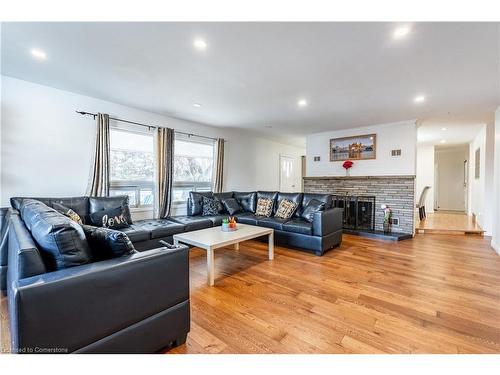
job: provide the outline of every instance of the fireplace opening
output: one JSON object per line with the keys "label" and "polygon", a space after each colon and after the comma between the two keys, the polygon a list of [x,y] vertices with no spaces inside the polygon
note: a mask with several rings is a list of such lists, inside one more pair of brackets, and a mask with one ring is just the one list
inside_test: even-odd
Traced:
{"label": "fireplace opening", "polygon": [[344,229],[360,230],[367,231],[375,231],[375,196],[360,196],[338,195],[334,195],[333,198],[334,207],[343,208],[343,225]]}

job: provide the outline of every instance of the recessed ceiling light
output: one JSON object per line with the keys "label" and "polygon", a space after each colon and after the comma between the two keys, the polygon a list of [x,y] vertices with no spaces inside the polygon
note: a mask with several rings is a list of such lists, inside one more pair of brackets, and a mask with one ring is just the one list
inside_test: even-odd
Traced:
{"label": "recessed ceiling light", "polygon": [[207,48],[207,44],[205,40],[201,39],[195,39],[193,43],[193,45],[196,49],[201,50],[205,50]]}
{"label": "recessed ceiling light", "polygon": [[439,142],[442,144],[446,143],[446,139],[445,141],[444,139]]}
{"label": "recessed ceiling light", "polygon": [[443,131],[446,131],[447,129],[448,128],[444,127],[440,129]]}
{"label": "recessed ceiling light", "polygon": [[32,48],[31,51],[32,56],[39,60],[45,60],[47,57],[46,53],[42,50],[36,48]]}
{"label": "recessed ceiling light", "polygon": [[425,101],[425,96],[423,95],[418,95],[420,96],[416,96],[414,99],[414,102],[417,103],[421,103]]}
{"label": "recessed ceiling light", "polygon": [[202,106],[202,105],[198,103],[194,103],[193,106],[198,108]]}
{"label": "recessed ceiling light", "polygon": [[300,107],[306,107],[308,104],[307,100],[303,99],[299,99],[301,100],[298,100],[297,105]]}
{"label": "recessed ceiling light", "polygon": [[401,39],[407,36],[411,30],[409,26],[401,26],[397,28],[396,28],[393,33],[393,38],[397,40]]}

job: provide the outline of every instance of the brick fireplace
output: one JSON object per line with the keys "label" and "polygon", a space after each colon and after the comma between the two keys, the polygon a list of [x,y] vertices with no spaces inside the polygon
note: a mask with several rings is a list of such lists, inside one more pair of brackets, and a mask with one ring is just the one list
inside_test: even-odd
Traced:
{"label": "brick fireplace", "polygon": [[392,232],[412,234],[414,230],[414,211],[415,203],[414,199],[415,189],[415,176],[403,175],[405,176],[359,176],[331,177],[304,177],[304,192],[309,193],[324,193],[336,195],[344,195],[356,197],[371,196],[375,196],[375,225],[374,227],[376,231],[383,231],[383,223],[384,215],[380,205],[387,204],[392,210],[392,218],[398,220],[398,225],[393,224],[391,227]]}

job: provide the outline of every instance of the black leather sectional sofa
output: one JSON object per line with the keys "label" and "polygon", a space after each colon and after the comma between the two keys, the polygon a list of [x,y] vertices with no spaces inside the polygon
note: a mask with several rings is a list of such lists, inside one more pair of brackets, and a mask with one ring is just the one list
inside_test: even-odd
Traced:
{"label": "black leather sectional sofa", "polygon": [[[105,253],[102,248],[91,248],[88,238],[73,233],[83,233],[84,229],[67,217],[47,207],[54,199],[43,199],[48,205],[40,204],[36,201],[28,213],[20,198],[11,200],[14,208],[8,211],[8,240],[2,244],[2,252],[8,250],[7,287],[12,353],[153,353],[165,348],[183,344],[190,329],[189,272],[189,250],[187,245],[172,249],[157,244],[155,249],[140,252],[132,250],[121,256],[95,262],[97,255]],[[113,206],[124,201],[124,197],[106,199],[81,197],[56,199],[77,209],[83,218],[92,210],[100,209],[107,204]],[[63,258],[72,263],[69,267],[62,267],[48,259],[47,246],[59,250],[59,259]],[[80,262],[82,245],[88,258]],[[130,237],[145,239],[141,230]],[[149,242],[152,231],[157,227],[152,227],[146,236]]]}
{"label": "black leather sectional sofa", "polygon": [[[342,240],[342,209],[332,207],[333,201],[331,195],[323,194],[293,193],[283,193],[271,191],[259,191],[255,192],[227,192],[223,193],[201,192],[191,192],[187,204],[187,215],[171,217],[170,219],[186,226],[186,231],[201,229],[221,225],[222,219],[228,216],[228,212],[223,210],[216,216],[202,216],[202,197],[214,198],[220,201],[229,198],[235,198],[241,205],[242,211],[234,215],[237,222],[252,225],[273,228],[276,243],[299,249],[313,252],[317,255],[323,255],[325,251],[340,245]],[[258,198],[269,198],[273,200],[273,215],[275,214],[281,200],[286,199],[292,201],[298,205],[297,209],[291,219],[282,219],[274,217],[264,217],[255,215]],[[325,209],[314,214],[312,223],[307,221],[300,216],[304,207],[313,199],[325,203]]]}
{"label": "black leather sectional sofa", "polygon": [[[21,216],[20,210],[26,197],[11,198],[11,209],[2,211],[2,223],[9,222],[8,231],[3,224],[1,254],[3,275],[7,274],[7,282],[2,281],[2,286],[7,286],[12,348],[13,352],[28,353],[37,348],[42,352],[58,352],[99,353],[154,352],[168,346],[183,344],[190,327],[189,294],[189,265],[188,248],[170,249],[162,246],[160,240],[171,242],[174,234],[217,226],[229,215],[224,209],[212,216],[201,215],[204,196],[222,201],[232,197],[241,205],[241,211],[234,215],[240,223],[274,228],[277,243],[313,252],[318,255],[340,244],[342,239],[342,209],[333,208],[331,195],[257,191],[253,192],[202,193],[192,192],[187,203],[187,215],[160,219],[143,220],[132,222],[127,196],[107,197],[31,198],[52,208],[57,203],[72,209],[80,216],[84,224],[90,224],[90,215],[96,212],[121,206],[130,226],[122,229],[139,252],[111,259],[56,270],[52,269],[44,258],[32,230],[37,230]],[[297,210],[289,220],[273,217],[282,198],[297,203]],[[313,199],[324,202],[324,210],[314,213],[311,223],[301,218],[302,209]],[[273,199],[273,215],[266,217],[255,215],[258,198]],[[43,228],[52,230],[63,220],[72,220],[61,214],[56,224],[49,223]]]}

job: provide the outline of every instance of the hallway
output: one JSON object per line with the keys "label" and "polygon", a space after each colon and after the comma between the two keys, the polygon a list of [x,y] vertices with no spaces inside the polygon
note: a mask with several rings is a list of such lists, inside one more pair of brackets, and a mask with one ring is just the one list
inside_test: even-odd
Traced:
{"label": "hallway", "polygon": [[437,211],[437,212],[427,214],[427,218],[417,223],[417,233],[428,233],[459,234],[472,234],[483,235],[484,231],[473,219],[472,217],[460,212],[453,212],[449,211],[441,212]]}

